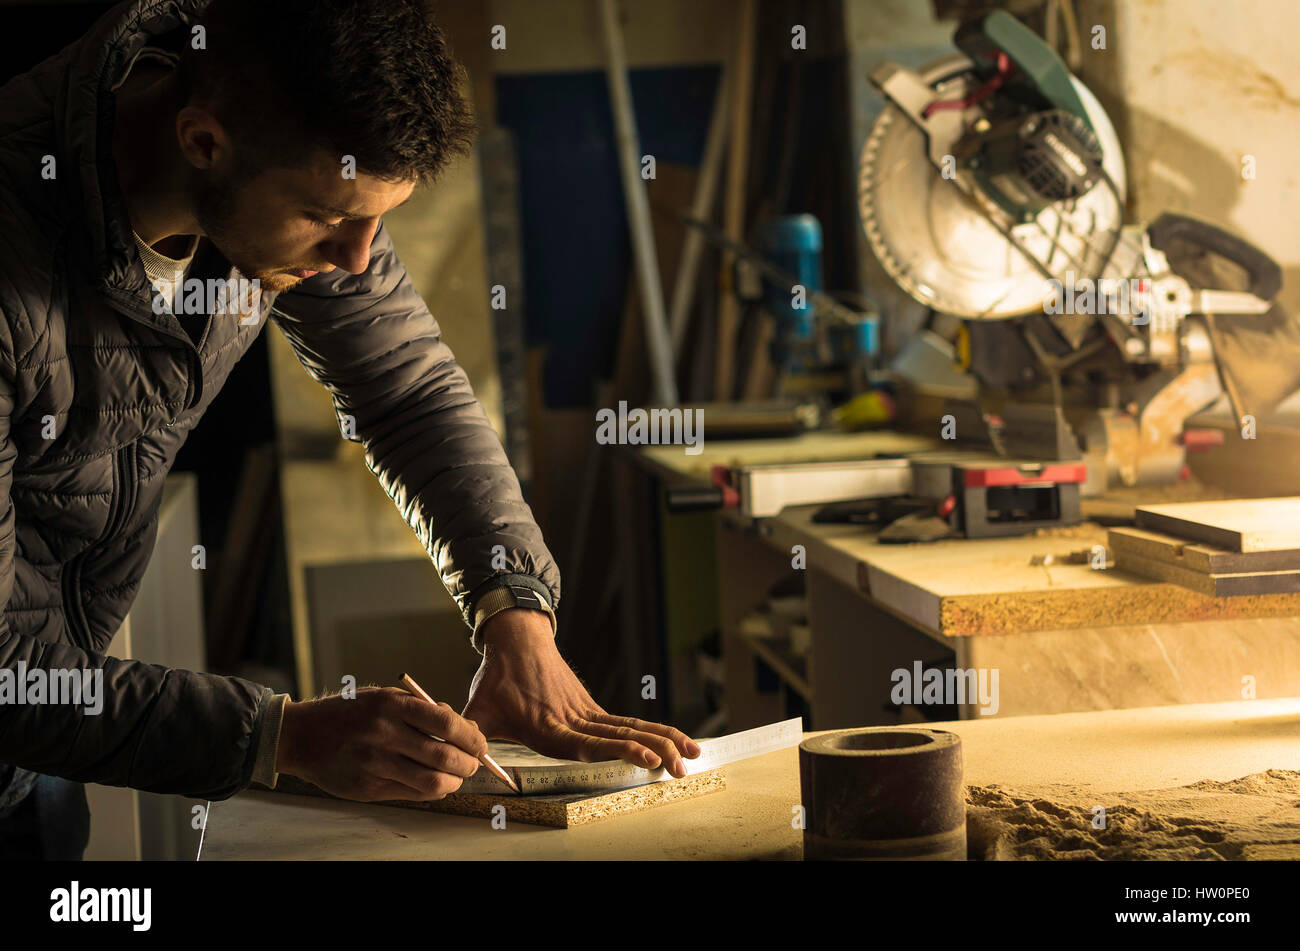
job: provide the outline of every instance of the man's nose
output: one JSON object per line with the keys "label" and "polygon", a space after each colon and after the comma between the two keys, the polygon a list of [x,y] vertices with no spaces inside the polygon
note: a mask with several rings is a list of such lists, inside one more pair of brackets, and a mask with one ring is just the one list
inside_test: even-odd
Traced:
{"label": "man's nose", "polygon": [[354,274],[360,274],[368,269],[370,258],[370,247],[379,222],[378,218],[348,222],[340,232],[324,243],[325,258],[327,262]]}

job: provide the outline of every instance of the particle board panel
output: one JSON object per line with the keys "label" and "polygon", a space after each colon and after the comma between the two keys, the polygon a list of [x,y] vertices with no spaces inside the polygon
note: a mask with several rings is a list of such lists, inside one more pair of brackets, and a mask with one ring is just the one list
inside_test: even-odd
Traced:
{"label": "particle board panel", "polygon": [[1133,593],[1135,579],[1143,588],[1145,579],[1112,570],[1094,570],[1086,564],[1033,565],[1034,556],[1050,555],[1060,559],[1069,553],[1105,544],[1105,530],[1091,524],[1015,538],[946,540],[925,544],[893,545],[879,543],[871,532],[836,539],[835,546],[857,559],[857,588],[892,611],[936,633],[951,636],[1013,633],[1054,628],[1061,625],[1083,627],[1118,622],[1140,605],[1142,597]]}
{"label": "particle board panel", "polygon": [[[949,636],[975,636],[1008,635],[1065,628],[1088,629],[1119,625],[1145,625],[1170,622],[1292,617],[1300,616],[1300,593],[1250,594],[1220,599],[1177,584],[1144,580],[1122,588],[1021,593],[1010,596],[998,594],[945,599],[941,606],[941,630]],[[1130,580],[1135,576],[1124,572]]]}
{"label": "particle board panel", "polygon": [[[1066,554],[1108,544],[1107,529],[1092,523],[1041,531],[1028,536],[990,539],[951,539],[927,544],[881,545],[873,533],[859,527],[814,525],[810,520],[815,505],[789,509],[773,521],[772,542],[781,548],[796,543],[808,545],[809,561],[861,591],[882,608],[929,633],[949,637],[1009,635],[1035,631],[1137,624],[1300,616],[1300,593],[1253,594],[1221,599],[1168,582],[1157,581],[1118,567],[1096,570],[1087,564],[1059,563]],[[1058,563],[1032,565],[1034,556],[1053,555]]]}
{"label": "particle board panel", "polygon": [[[381,805],[456,815],[492,819],[497,806],[504,807],[506,821],[561,828],[570,828],[602,819],[639,812],[667,803],[689,799],[723,790],[726,786],[725,769],[719,768],[684,777],[606,793],[594,794],[585,793],[543,796],[490,795],[453,793],[440,800],[426,802],[408,801],[392,801],[377,803]],[[311,784],[291,776],[280,775],[275,792],[338,799]]]}
{"label": "particle board panel", "polygon": [[1109,543],[1112,551],[1129,553],[1132,557],[1155,560],[1194,571],[1211,574],[1300,570],[1300,549],[1293,549],[1245,553],[1235,552],[1157,532],[1133,528],[1116,528],[1109,532]]}
{"label": "particle board panel", "polygon": [[1215,547],[1241,553],[1300,549],[1300,497],[1281,498],[1243,499],[1139,506],[1135,512],[1137,527],[1198,541]]}

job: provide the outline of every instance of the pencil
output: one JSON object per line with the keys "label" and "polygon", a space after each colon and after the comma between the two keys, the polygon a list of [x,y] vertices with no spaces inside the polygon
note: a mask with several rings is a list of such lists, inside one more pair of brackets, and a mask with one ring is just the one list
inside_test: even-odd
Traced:
{"label": "pencil", "polygon": [[[518,787],[508,774],[493,759],[486,751],[478,760],[498,779],[503,782],[515,793],[521,792]],[[404,673],[401,679],[403,685],[407,690],[429,703],[437,704],[409,675]],[[445,742],[438,737],[433,738]]]}

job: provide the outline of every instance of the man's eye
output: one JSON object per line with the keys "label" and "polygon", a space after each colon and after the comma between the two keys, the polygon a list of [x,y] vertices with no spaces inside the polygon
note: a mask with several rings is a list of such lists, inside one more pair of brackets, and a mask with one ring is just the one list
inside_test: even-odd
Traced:
{"label": "man's eye", "polygon": [[332,230],[338,228],[343,222],[342,218],[336,221],[329,221],[314,217],[310,217],[311,222],[319,227]]}

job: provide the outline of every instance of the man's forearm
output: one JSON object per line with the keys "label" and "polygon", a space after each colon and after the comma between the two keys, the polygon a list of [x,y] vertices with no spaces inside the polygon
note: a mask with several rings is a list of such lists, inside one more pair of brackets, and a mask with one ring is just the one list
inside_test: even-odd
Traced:
{"label": "man's forearm", "polygon": [[491,654],[526,651],[537,649],[555,649],[555,643],[552,616],[544,612],[525,608],[513,608],[492,615],[480,624],[476,632],[476,639],[482,642],[485,660]]}

